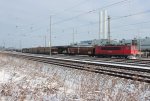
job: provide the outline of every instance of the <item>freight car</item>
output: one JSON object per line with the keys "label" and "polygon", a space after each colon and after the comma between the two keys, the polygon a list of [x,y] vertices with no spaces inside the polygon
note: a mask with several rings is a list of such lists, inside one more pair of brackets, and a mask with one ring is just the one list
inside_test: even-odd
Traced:
{"label": "freight car", "polygon": [[58,54],[68,54],[68,48],[71,46],[56,46],[56,47],[58,50]]}
{"label": "freight car", "polygon": [[82,47],[78,46],[80,47],[68,47],[68,54],[73,55],[85,55],[94,56],[95,52],[95,47],[90,46],[86,47]]}
{"label": "freight car", "polygon": [[[56,47],[51,47],[51,53],[54,54],[58,54],[58,48]],[[41,47],[44,48],[44,53],[46,54],[50,54],[50,48],[48,47]]]}
{"label": "freight car", "polygon": [[[37,47],[33,48],[26,48],[22,49],[22,52],[25,53],[40,54],[49,54],[50,52],[50,48],[48,47]],[[51,48],[51,53],[54,54],[58,54],[58,48],[54,47]]]}

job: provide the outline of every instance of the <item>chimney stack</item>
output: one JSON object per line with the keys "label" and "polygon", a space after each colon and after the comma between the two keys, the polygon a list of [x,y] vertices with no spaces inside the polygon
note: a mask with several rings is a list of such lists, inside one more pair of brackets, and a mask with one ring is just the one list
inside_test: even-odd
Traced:
{"label": "chimney stack", "polygon": [[108,35],[108,15],[107,10],[104,10],[100,12],[100,33],[103,39],[107,39],[108,37],[107,33]]}

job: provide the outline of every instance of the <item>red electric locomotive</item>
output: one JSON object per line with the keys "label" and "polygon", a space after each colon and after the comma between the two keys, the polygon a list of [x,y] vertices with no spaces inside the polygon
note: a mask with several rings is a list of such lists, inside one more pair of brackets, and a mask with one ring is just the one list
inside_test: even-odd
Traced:
{"label": "red electric locomotive", "polygon": [[134,56],[138,54],[138,50],[135,45],[115,45],[117,46],[113,45],[109,45],[107,46],[96,46],[95,49],[95,54],[96,56],[107,57],[113,57],[111,56],[119,57],[123,57],[127,58],[129,56]]}

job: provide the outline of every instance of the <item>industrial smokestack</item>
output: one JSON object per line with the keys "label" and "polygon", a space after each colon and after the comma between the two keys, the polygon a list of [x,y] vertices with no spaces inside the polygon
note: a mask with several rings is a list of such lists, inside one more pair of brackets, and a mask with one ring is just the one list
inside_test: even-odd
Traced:
{"label": "industrial smokestack", "polygon": [[102,36],[103,39],[107,39],[108,37],[107,33],[108,35],[108,15],[107,10],[103,10],[105,11],[101,11],[100,14],[100,34],[102,34],[98,36]]}
{"label": "industrial smokestack", "polygon": [[100,14],[100,31],[102,37],[104,33],[103,28],[103,11],[101,11]]}
{"label": "industrial smokestack", "polygon": [[103,14],[102,12],[103,16],[102,20],[103,18],[102,23],[103,28],[103,32],[102,35],[104,40],[105,38],[105,11],[101,11],[103,12]]}
{"label": "industrial smokestack", "polygon": [[108,35],[107,36],[108,32],[108,27],[107,29],[108,25],[108,14],[106,9],[104,12],[104,39],[107,39]]}
{"label": "industrial smokestack", "polygon": [[110,16],[108,16],[108,37],[107,35],[108,39],[108,43],[110,44],[111,42],[110,29]]}

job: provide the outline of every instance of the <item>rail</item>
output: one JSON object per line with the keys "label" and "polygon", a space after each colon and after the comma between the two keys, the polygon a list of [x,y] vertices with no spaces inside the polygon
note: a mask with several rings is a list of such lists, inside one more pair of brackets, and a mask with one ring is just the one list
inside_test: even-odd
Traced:
{"label": "rail", "polygon": [[91,60],[70,59],[55,57],[51,57],[41,56],[29,54],[25,54],[19,53],[21,54],[15,53],[5,53],[5,52],[2,54],[6,54],[17,57],[34,61],[45,63],[67,67],[81,70],[85,70],[91,72],[99,73],[102,74],[107,75],[129,79],[136,81],[145,82],[150,83],[150,66],[134,65],[130,64],[122,63],[104,62],[91,61]]}

